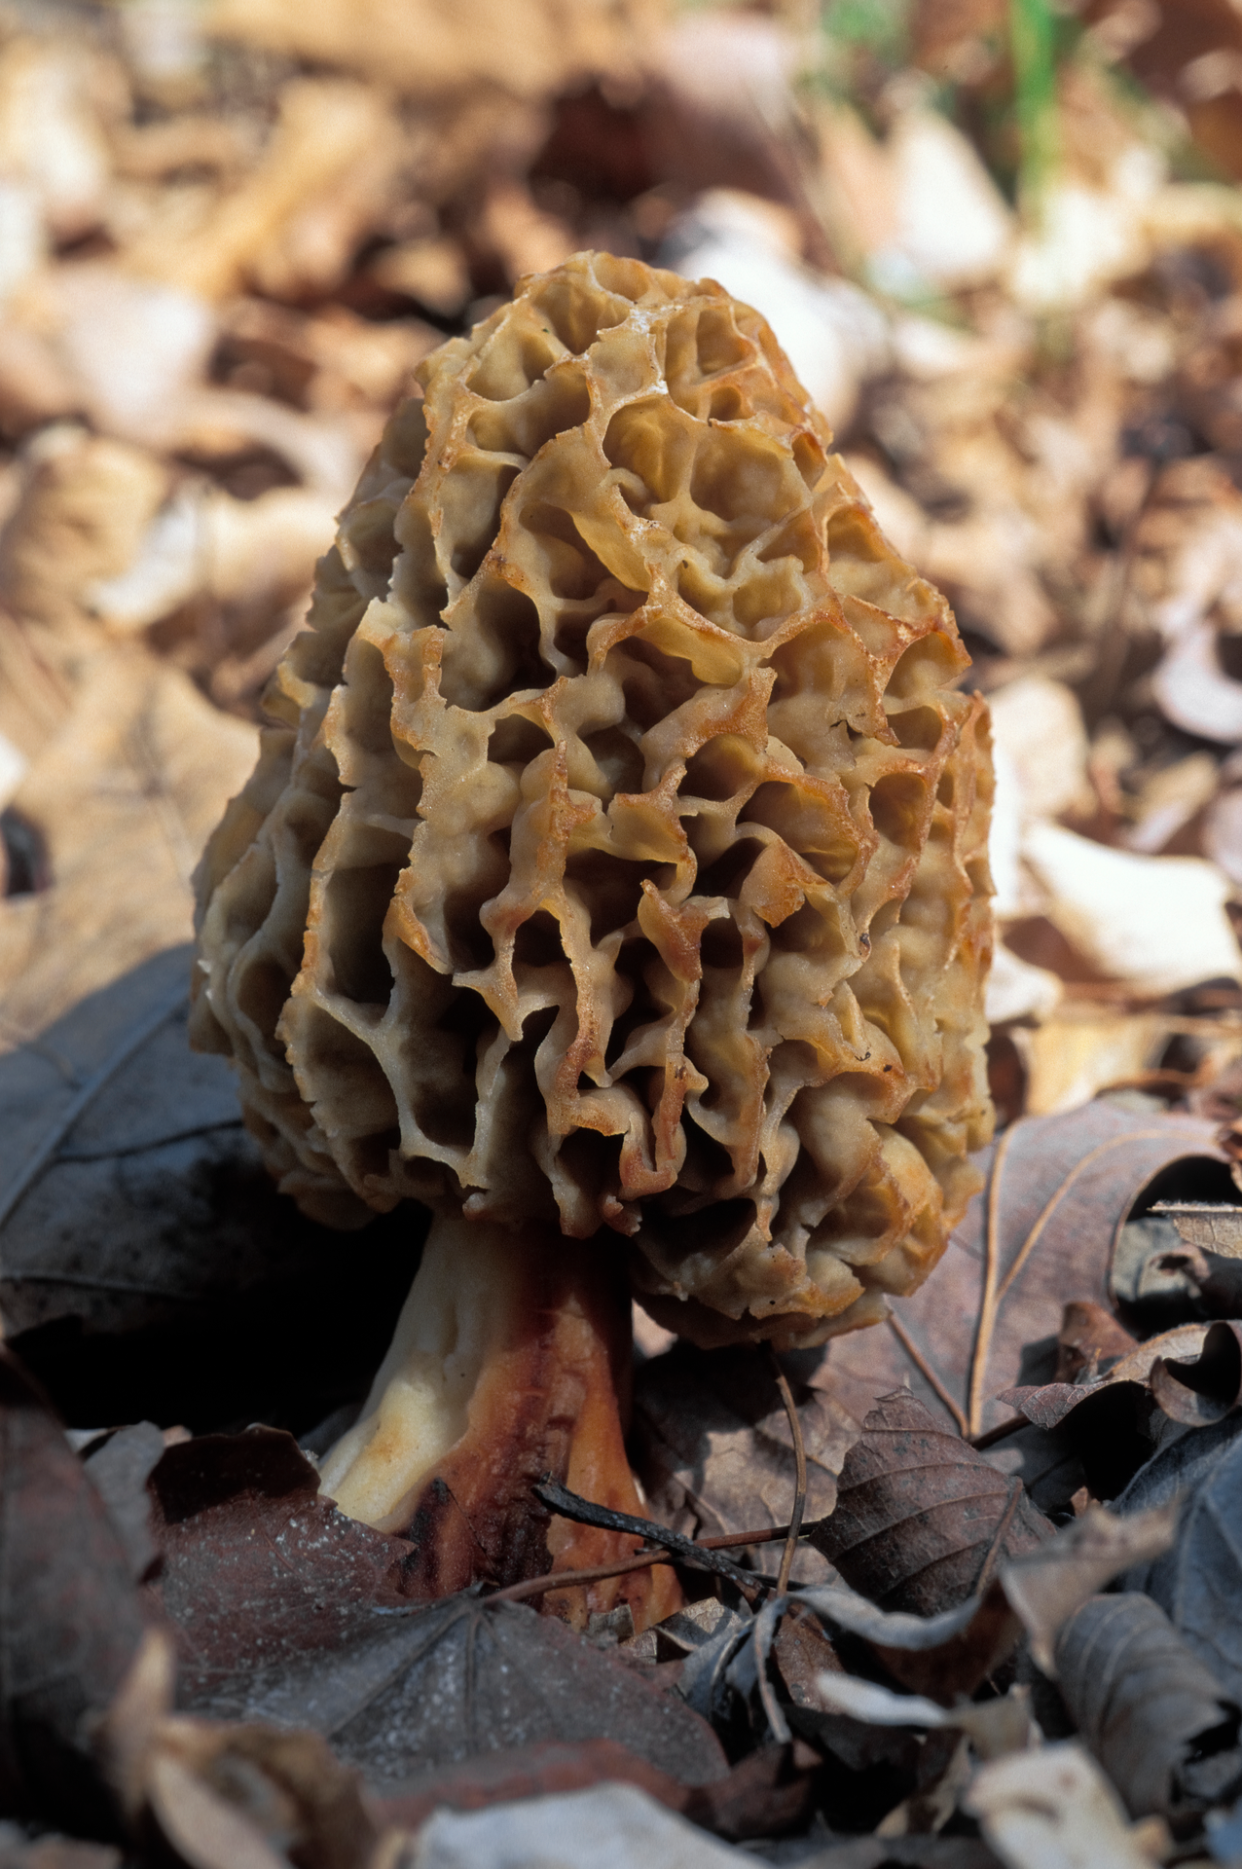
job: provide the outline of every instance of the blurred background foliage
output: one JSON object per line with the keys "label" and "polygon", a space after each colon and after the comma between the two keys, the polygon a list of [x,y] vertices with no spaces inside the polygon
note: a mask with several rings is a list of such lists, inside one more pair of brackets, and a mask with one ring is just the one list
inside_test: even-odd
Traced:
{"label": "blurred background foliage", "polygon": [[0,789],[7,891],[0,905],[0,1044],[22,1044],[78,997],[188,934],[196,851],[252,761],[263,687],[303,616],[314,566],[386,416],[431,348],[489,313],[521,275],[593,246],[718,280],[767,314],[886,530],[916,569],[946,589],[994,707],[1000,780],[993,853],[1001,938],[990,1003],[995,1086],[1003,1114],[1064,1109],[1102,1089],[1164,1105],[1228,1096],[1242,1039],[1242,284],[1242,15],[1226,0],[453,0],[120,0],[108,5],[24,2],[0,12]]}

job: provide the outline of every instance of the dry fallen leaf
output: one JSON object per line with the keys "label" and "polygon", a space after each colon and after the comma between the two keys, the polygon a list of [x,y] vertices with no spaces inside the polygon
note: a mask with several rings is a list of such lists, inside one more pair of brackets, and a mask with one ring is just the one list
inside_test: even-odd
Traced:
{"label": "dry fallen leaf", "polygon": [[1105,1374],[1093,1380],[1059,1381],[1047,1385],[1002,1391],[998,1399],[1013,1407],[1041,1428],[1054,1429],[1085,1405],[1128,1386],[1146,1392],[1168,1418],[1186,1427],[1199,1427],[1224,1418],[1242,1399],[1242,1323],[1217,1321],[1209,1325],[1187,1324],[1150,1338],[1113,1362]]}
{"label": "dry fallen leaf", "polygon": [[812,1541],[852,1587],[885,1608],[932,1616],[952,1608],[984,1588],[999,1561],[1033,1549],[1052,1534],[1052,1526],[1030,1503],[1019,1481],[1006,1481],[969,1443],[942,1426],[909,1391],[900,1390],[883,1398],[864,1420],[862,1437],[847,1454],[839,1479],[836,1511],[808,1531]]}
{"label": "dry fallen leaf", "polygon": [[149,1482],[159,1508],[152,1528],[163,1558],[159,1591],[183,1652],[182,1704],[196,1713],[313,1729],[331,1741],[336,1755],[379,1785],[502,1747],[594,1737],[621,1741],[640,1757],[690,1784],[721,1775],[725,1760],[711,1731],[689,1708],[610,1655],[527,1607],[464,1595],[421,1605],[405,1593],[416,1554],[413,1545],[348,1519],[318,1493],[318,1475],[288,1436],[257,1429],[243,1436],[204,1436],[168,1450]]}
{"label": "dry fallen leaf", "polygon": [[1239,1709],[1229,1704],[1216,1680],[1176,1631],[1157,1604],[1140,1592],[1092,1597],[1062,1627],[1056,1641],[1055,1657],[1060,1692],[1085,1744],[1091,1749],[1134,1816],[1171,1813],[1180,1805],[1218,1802],[1233,1792],[1242,1776],[1242,1755],[1238,1748]]}
{"label": "dry fallen leaf", "polygon": [[935,1413],[972,1436],[996,1425],[1011,1411],[994,1399],[1000,1390],[1052,1377],[1063,1305],[1073,1298],[1107,1303],[1110,1265],[1121,1228],[1144,1191],[1176,1164],[1182,1182],[1194,1178],[1211,1199],[1224,1178],[1214,1125],[1192,1118],[1165,1114],[1138,1117],[1104,1101],[1066,1115],[1022,1121],[1005,1132],[984,1160],[989,1185],[974,1200],[937,1270],[917,1294],[893,1302],[893,1320],[884,1328],[833,1341],[814,1380],[861,1417],[874,1398],[903,1382]]}

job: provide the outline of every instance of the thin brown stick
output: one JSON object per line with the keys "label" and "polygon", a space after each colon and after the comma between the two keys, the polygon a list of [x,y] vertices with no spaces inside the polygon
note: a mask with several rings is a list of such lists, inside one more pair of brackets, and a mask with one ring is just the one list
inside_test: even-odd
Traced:
{"label": "thin brown stick", "polygon": [[787,1591],[804,1515],[807,1491],[807,1470],[805,1448],[798,1411],[788,1380],[774,1348],[769,1343],[768,1351],[775,1380],[790,1426],[795,1462],[795,1497],[777,1580],[777,1592],[782,1595]]}
{"label": "thin brown stick", "polygon": [[533,1596],[540,1596],[553,1590],[587,1584],[623,1575],[630,1571],[648,1568],[660,1562],[668,1562],[667,1552],[637,1552],[626,1560],[602,1566],[546,1574],[510,1585],[494,1592],[484,1599],[488,1603],[507,1601],[517,1602]]}
{"label": "thin brown stick", "polygon": [[[606,1580],[633,1570],[647,1568],[661,1561],[670,1562],[669,1554],[663,1551],[637,1552],[629,1559],[590,1569],[548,1573],[533,1579],[524,1580],[494,1592],[486,1598],[487,1602],[523,1600],[527,1597],[541,1595],[553,1589]],[[787,1539],[791,1526],[779,1526],[711,1536],[694,1541],[705,1549],[720,1550]]]}
{"label": "thin brown stick", "polygon": [[887,1321],[890,1328],[913,1363],[954,1419],[962,1436],[967,1437],[968,1425],[966,1414],[935,1370],[928,1362],[912,1338],[896,1316],[890,1316]]}

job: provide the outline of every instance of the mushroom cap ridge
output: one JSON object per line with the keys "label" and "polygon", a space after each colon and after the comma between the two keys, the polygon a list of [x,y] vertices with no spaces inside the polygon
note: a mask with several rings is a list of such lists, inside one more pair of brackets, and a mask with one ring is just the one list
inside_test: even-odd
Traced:
{"label": "mushroom cap ridge", "polygon": [[953,686],[968,662],[947,602],[890,547],[763,319],[716,286],[592,252],[520,282],[513,301],[419,367],[425,396],[397,409],[320,566],[309,618],[270,683],[260,764],[213,837],[200,868],[195,1043],[235,1059],[248,1123],[280,1183],[313,1217],[348,1226],[409,1196],[512,1224],[540,1218],[584,1240],[607,1228],[630,1238],[634,1288],[663,1321],[705,1343],[759,1337],[800,1345],[876,1320],[929,1273],[980,1178],[968,1158],[990,1135],[981,993],[992,942],[986,843],[991,784],[986,705]]}

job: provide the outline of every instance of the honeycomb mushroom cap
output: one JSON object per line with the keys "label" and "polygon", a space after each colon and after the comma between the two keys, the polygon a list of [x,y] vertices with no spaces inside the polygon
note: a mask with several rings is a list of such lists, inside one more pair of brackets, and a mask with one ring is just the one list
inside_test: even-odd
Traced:
{"label": "honeycomb mushroom cap", "polygon": [[884,1297],[922,1282],[979,1180],[966,1156],[989,1136],[981,991],[991,943],[986,839],[991,783],[985,704],[953,686],[968,661],[946,601],[890,547],[762,318],[717,286],[589,252],[521,282],[513,301],[420,366],[424,395],[396,412],[321,565],[309,621],[273,677],[260,765],[209,845],[201,871],[197,1042],[234,1056],[250,1123],[282,1185],[312,1214],[343,1225],[411,1196],[508,1223],[541,1219],[583,1239],[606,1227],[630,1237],[635,1288],[661,1319],[704,1342],[759,1336],[805,1344],[884,1315]]}

